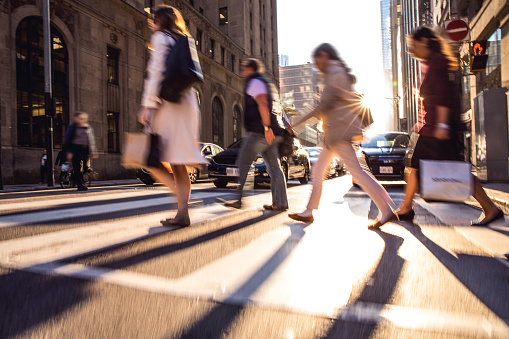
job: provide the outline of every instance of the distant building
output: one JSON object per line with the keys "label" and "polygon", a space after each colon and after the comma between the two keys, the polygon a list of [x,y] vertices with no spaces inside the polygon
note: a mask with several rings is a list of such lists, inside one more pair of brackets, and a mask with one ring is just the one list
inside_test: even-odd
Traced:
{"label": "distant building", "polygon": [[[280,81],[280,100],[283,108],[292,108],[299,114],[307,112],[315,105],[319,91],[319,77],[317,72],[311,63],[293,66],[281,67],[279,75]],[[315,127],[309,127],[298,136],[305,145],[316,145],[317,141],[317,132]]]}
{"label": "distant building", "polygon": [[279,65],[280,67],[284,67],[289,66],[289,56],[287,55],[279,55]]}

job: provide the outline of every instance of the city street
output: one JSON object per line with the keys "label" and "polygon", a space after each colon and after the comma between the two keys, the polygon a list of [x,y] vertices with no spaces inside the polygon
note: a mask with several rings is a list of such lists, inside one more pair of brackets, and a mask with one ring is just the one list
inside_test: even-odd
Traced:
{"label": "city street", "polygon": [[[427,203],[417,198],[415,222],[392,222],[375,231],[368,231],[369,219],[375,219],[379,211],[363,191],[352,186],[351,176],[345,176],[326,181],[320,209],[315,213],[315,222],[309,225],[288,219],[287,212],[262,211],[261,206],[271,201],[270,189],[248,190],[243,210],[230,210],[221,205],[220,199],[234,199],[234,184],[220,190],[207,180],[194,184],[191,196],[191,227],[179,229],[163,228],[158,221],[173,216],[177,198],[167,196],[164,186],[127,185],[92,187],[85,193],[60,189],[0,194],[0,338],[509,338],[509,262],[503,256],[509,252],[509,224],[500,223],[485,228],[470,226],[470,221],[479,217],[481,210],[466,204]],[[305,205],[312,186],[292,181],[287,185],[291,211],[300,211]],[[401,185],[391,184],[387,190],[398,206],[404,191]]]}

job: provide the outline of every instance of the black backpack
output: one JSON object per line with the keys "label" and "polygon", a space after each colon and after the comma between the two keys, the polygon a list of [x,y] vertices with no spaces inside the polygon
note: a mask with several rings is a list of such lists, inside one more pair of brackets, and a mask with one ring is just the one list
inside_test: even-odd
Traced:
{"label": "black backpack", "polygon": [[164,78],[161,85],[160,97],[165,100],[171,102],[178,102],[183,92],[184,92],[197,82],[204,82],[204,78],[202,72],[196,48],[195,40],[191,36],[179,35],[175,35],[165,31],[163,32],[173,38],[176,42],[171,48],[166,60],[166,70],[164,74]]}

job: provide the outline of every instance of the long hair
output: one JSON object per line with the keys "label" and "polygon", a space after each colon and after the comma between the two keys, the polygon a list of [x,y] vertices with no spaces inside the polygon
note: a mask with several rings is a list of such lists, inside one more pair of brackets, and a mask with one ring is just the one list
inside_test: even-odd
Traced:
{"label": "long hair", "polygon": [[412,40],[420,41],[424,38],[428,38],[428,43],[427,47],[434,52],[439,53],[443,55],[447,58],[448,62],[448,66],[450,71],[454,71],[458,69],[459,65],[458,59],[455,55],[449,43],[440,35],[435,32],[432,28],[426,26],[422,26],[415,29],[411,35]]}
{"label": "long hair", "polygon": [[331,60],[334,60],[338,61],[347,72],[347,73],[350,78],[352,84],[356,84],[356,77],[350,72],[352,71],[340,57],[338,53],[334,47],[331,44],[327,43],[323,43],[314,49],[312,56],[317,58],[320,54],[322,52],[327,54]]}
{"label": "long hair", "polygon": [[160,5],[155,9],[153,17],[154,19],[154,23],[159,23],[160,27],[160,30],[164,30],[178,34],[182,35],[191,36],[186,26],[186,24],[180,12],[176,8],[166,5]]}

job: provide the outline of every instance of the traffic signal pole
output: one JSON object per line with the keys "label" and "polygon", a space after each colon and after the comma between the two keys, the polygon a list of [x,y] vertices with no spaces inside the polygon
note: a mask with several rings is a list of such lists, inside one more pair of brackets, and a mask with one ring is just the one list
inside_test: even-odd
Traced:
{"label": "traffic signal pole", "polygon": [[52,94],[52,82],[51,47],[50,15],[49,0],[42,0],[43,14],[43,27],[44,49],[44,72],[45,94],[45,106],[46,128],[46,147],[47,155],[46,166],[47,182],[49,187],[54,186],[53,157],[53,136],[54,138],[53,128],[54,108]]}

